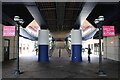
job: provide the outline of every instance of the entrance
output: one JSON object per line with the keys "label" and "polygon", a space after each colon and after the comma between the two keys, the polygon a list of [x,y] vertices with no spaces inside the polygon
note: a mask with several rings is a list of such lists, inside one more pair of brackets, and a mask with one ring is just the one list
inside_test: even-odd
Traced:
{"label": "entrance", "polygon": [[10,60],[9,59],[9,52],[10,40],[9,39],[5,39],[4,42],[4,61]]}

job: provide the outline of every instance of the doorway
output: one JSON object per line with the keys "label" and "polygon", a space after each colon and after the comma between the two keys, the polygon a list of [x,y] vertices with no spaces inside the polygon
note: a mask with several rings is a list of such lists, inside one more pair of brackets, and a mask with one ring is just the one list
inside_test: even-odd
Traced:
{"label": "doorway", "polygon": [[10,41],[9,39],[5,39],[4,42],[4,61],[8,61],[9,59],[9,53]]}

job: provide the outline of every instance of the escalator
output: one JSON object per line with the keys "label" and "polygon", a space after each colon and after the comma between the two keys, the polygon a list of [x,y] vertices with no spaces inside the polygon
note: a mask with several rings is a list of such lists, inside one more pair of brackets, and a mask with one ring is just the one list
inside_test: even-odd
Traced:
{"label": "escalator", "polygon": [[68,53],[68,56],[71,57],[71,51],[67,45],[65,48]]}
{"label": "escalator", "polygon": [[57,41],[54,46],[52,45],[51,49],[49,51],[49,56],[50,62],[54,62],[60,64],[64,63],[63,62],[67,63],[71,61],[71,51],[67,45],[65,45],[64,41]]}
{"label": "escalator", "polygon": [[55,45],[53,45],[51,49],[49,51],[48,56],[51,57],[52,57],[53,53],[55,49]]}

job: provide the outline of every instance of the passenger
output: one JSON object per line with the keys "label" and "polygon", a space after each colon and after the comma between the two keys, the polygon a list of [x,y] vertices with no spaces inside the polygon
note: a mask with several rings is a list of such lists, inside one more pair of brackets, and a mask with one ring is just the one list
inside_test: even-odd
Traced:
{"label": "passenger", "polygon": [[36,48],[35,50],[36,52],[36,56],[38,53],[38,48]]}
{"label": "passenger", "polygon": [[61,49],[59,49],[59,57],[61,57]]}
{"label": "passenger", "polygon": [[90,54],[92,54],[90,47],[88,49],[88,61],[90,64],[91,59],[90,61]]}

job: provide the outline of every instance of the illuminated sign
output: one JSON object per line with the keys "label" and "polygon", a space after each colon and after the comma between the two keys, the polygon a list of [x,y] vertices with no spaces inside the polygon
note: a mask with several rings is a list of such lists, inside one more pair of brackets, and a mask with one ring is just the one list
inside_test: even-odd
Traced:
{"label": "illuminated sign", "polygon": [[103,26],[103,36],[115,36],[115,31],[114,26]]}
{"label": "illuminated sign", "polygon": [[3,29],[3,36],[15,36],[15,26],[4,26]]}

